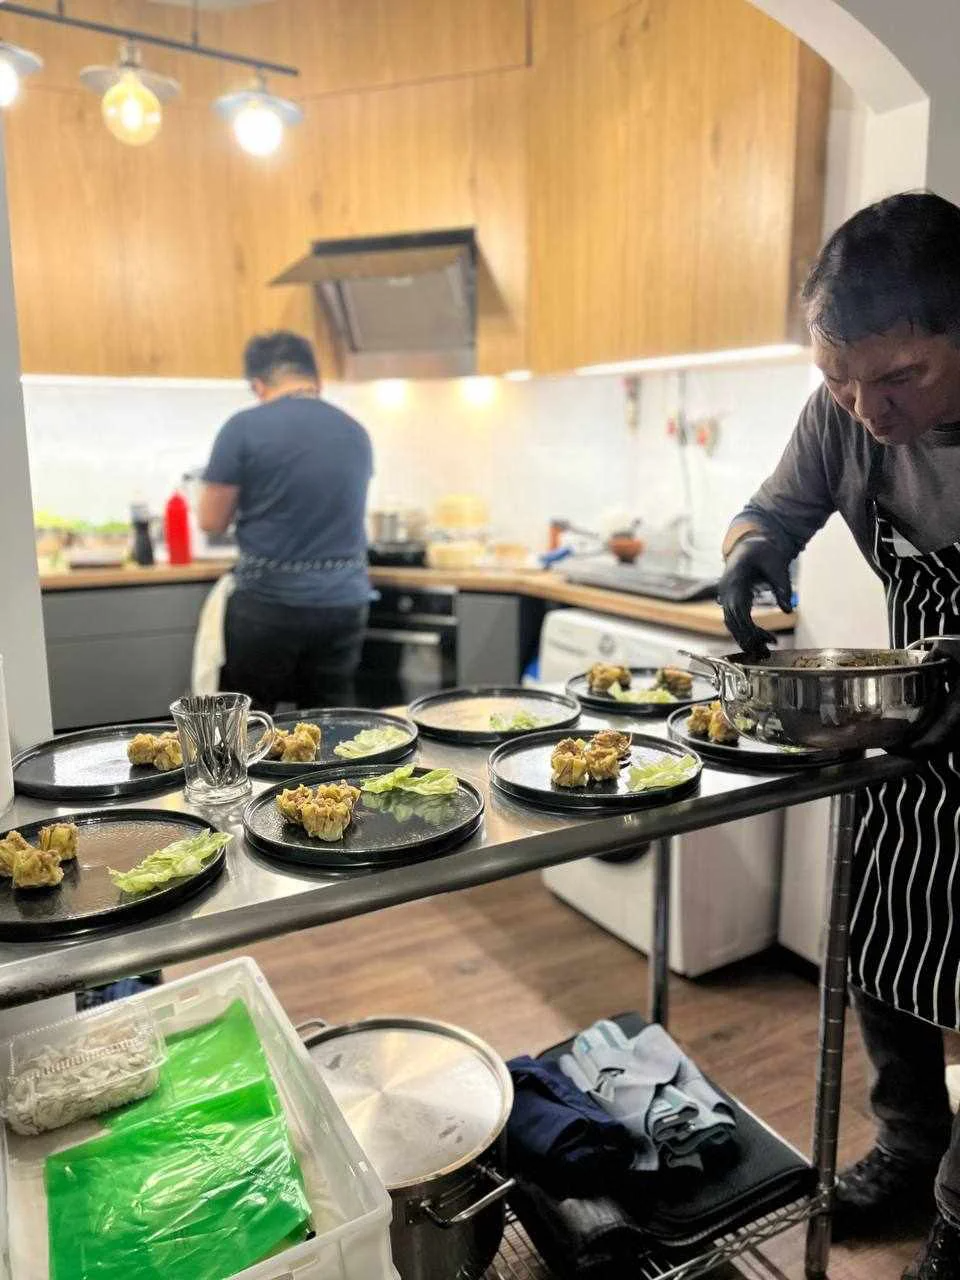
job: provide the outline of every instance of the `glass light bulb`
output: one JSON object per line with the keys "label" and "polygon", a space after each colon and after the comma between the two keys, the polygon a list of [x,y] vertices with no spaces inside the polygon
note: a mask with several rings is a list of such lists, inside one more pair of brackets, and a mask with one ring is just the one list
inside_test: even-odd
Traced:
{"label": "glass light bulb", "polygon": [[156,137],[160,130],[162,122],[162,111],[159,99],[142,81],[136,71],[129,70],[124,71],[119,81],[105,93],[102,102],[102,115],[108,130],[119,140],[129,145],[138,146],[148,143]]}
{"label": "glass light bulb", "polygon": [[20,77],[14,65],[5,57],[0,57],[0,108],[5,108],[11,105],[18,97],[21,85]]}
{"label": "glass light bulb", "polygon": [[233,132],[241,148],[251,155],[263,157],[273,154],[279,147],[283,139],[284,127],[283,120],[277,111],[262,102],[252,101],[245,104],[235,115],[232,122]]}

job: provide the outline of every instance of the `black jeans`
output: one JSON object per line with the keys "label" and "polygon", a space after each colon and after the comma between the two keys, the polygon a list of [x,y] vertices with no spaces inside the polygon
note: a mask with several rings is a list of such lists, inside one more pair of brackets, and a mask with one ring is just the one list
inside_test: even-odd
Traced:
{"label": "black jeans", "polygon": [[940,1161],[936,1182],[936,1200],[941,1213],[954,1225],[960,1226],[960,1118],[952,1118],[945,1081],[944,1041],[940,1029],[911,1015],[901,1012],[853,987],[853,997],[865,1046],[874,1072],[870,1101],[878,1126],[877,1144],[892,1154],[914,1162],[930,1165]]}
{"label": "black jeans", "polygon": [[236,590],[227,603],[225,630],[226,662],[221,678],[222,689],[249,694],[256,708],[272,712],[280,702],[293,702],[298,708],[353,705],[354,675],[359,664],[369,606],[291,606],[266,602],[247,592]]}

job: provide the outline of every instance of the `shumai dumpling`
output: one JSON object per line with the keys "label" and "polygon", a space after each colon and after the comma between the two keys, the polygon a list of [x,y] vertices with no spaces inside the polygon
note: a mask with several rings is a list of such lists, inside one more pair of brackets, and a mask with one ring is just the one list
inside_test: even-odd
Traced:
{"label": "shumai dumpling", "polygon": [[299,725],[294,732],[286,737],[281,754],[281,761],[287,763],[304,763],[313,762],[316,757],[317,745],[313,737],[308,733],[301,732],[301,728]]}
{"label": "shumai dumpling", "polygon": [[318,801],[330,800],[341,803],[346,803],[352,809],[361,794],[360,789],[349,784],[344,779],[338,783],[328,784],[320,784],[315,789],[315,794]]}
{"label": "shumai dumpling", "polygon": [[590,691],[594,693],[606,693],[614,683],[618,683],[621,689],[629,688],[631,681],[631,673],[629,668],[616,664],[601,663],[594,663],[588,671],[587,678]]}
{"label": "shumai dumpling", "polygon": [[552,782],[558,786],[574,787],[584,785],[587,780],[587,762],[586,755],[581,751],[561,751],[558,747],[551,756]]}
{"label": "shumai dumpling", "polygon": [[352,817],[352,806],[344,801],[328,800],[310,801],[304,804],[301,811],[302,824],[308,835],[326,841],[341,841]]}
{"label": "shumai dumpling", "polygon": [[705,738],[709,736],[713,708],[714,704],[700,704],[692,708],[686,723],[687,730],[690,735],[701,738]]}
{"label": "shumai dumpling", "polygon": [[140,766],[153,764],[159,747],[159,740],[156,735],[148,733],[141,733],[134,736],[128,744],[127,749],[128,758],[131,764]]}
{"label": "shumai dumpling", "polygon": [[32,848],[28,851],[19,853],[15,859],[12,872],[13,884],[15,888],[41,888],[54,887],[60,884],[65,876],[60,864],[60,860],[55,853]]}
{"label": "shumai dumpling", "polygon": [[311,738],[314,744],[315,750],[319,749],[322,737],[322,731],[320,726],[310,722],[300,722],[295,725],[294,735],[305,735]]}
{"label": "shumai dumpling", "polygon": [[731,725],[724,712],[720,702],[711,703],[711,712],[708,736],[711,741],[718,744],[735,745],[739,739],[739,734],[736,728]]}
{"label": "shumai dumpling", "polygon": [[623,760],[629,758],[631,754],[631,734],[611,729],[599,731],[592,736],[591,747],[607,750],[615,750],[619,759]]}
{"label": "shumai dumpling", "polygon": [[291,735],[287,731],[280,729],[275,729],[272,736],[271,743],[268,753],[268,759],[280,760],[283,756],[287,740]]}
{"label": "shumai dumpling", "polygon": [[13,866],[17,855],[30,851],[31,847],[18,830],[11,830],[0,842],[0,877],[10,877],[13,873]]}
{"label": "shumai dumpling", "polygon": [[676,697],[681,698],[687,697],[691,694],[693,685],[693,678],[690,673],[675,667],[666,666],[657,671],[655,681],[655,687],[664,688]]}
{"label": "shumai dumpling", "polygon": [[297,823],[301,822],[301,811],[305,803],[312,801],[314,797],[312,790],[308,787],[302,785],[292,789],[284,789],[276,798],[275,803],[278,810],[286,820]]}
{"label": "shumai dumpling", "polygon": [[154,768],[160,771],[170,771],[181,768],[183,764],[183,757],[181,744],[178,733],[173,732],[166,732],[157,739],[158,748],[153,761]]}
{"label": "shumai dumpling", "polygon": [[597,781],[616,779],[619,775],[621,763],[616,748],[606,748],[592,743],[586,748],[585,757],[587,770],[592,780]]}
{"label": "shumai dumpling", "polygon": [[59,823],[41,828],[39,835],[39,847],[42,851],[55,853],[61,861],[67,861],[76,858],[78,845],[78,829],[76,825],[71,823]]}

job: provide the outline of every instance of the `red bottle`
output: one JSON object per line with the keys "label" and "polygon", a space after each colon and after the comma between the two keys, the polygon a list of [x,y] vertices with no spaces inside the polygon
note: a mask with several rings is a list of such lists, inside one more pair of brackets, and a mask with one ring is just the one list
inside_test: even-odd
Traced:
{"label": "red bottle", "polygon": [[185,497],[177,490],[166,503],[164,521],[165,537],[168,553],[169,563],[173,565],[181,565],[190,563],[192,559],[189,520],[189,509]]}

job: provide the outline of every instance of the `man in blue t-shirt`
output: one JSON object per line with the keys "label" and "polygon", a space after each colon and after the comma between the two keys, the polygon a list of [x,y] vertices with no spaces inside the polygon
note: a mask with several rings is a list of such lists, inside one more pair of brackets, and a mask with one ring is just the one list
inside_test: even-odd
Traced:
{"label": "man in blue t-shirt", "polygon": [[286,331],[253,337],[244,353],[245,375],[260,404],[231,416],[219,432],[205,473],[199,511],[199,526],[208,533],[222,533],[235,520],[240,555],[236,569],[236,588],[227,605],[224,688],[248,693],[259,708],[273,710],[279,702],[293,702],[299,707],[351,704],[370,598],[364,521],[367,492],[372,472],[372,451],[368,434],[360,424],[320,398],[320,377],[313,349],[304,338]]}

